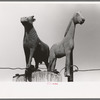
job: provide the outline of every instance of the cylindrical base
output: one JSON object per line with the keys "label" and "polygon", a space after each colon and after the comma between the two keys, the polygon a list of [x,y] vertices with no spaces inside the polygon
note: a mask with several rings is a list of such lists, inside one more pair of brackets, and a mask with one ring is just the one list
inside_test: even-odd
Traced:
{"label": "cylindrical base", "polygon": [[[62,78],[60,74],[56,74],[52,72],[42,71],[36,71],[38,72],[33,72],[32,75],[31,79],[32,77],[32,82],[62,82]],[[25,75],[20,75],[13,77],[13,81],[18,82],[25,82]]]}

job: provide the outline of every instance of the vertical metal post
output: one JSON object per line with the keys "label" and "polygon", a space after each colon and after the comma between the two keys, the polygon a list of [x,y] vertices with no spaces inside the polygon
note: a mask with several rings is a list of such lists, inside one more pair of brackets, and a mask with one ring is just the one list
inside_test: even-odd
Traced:
{"label": "vertical metal post", "polygon": [[73,82],[73,65],[72,67],[73,63],[73,50],[71,51],[70,60],[70,66],[71,64],[70,69],[70,76],[68,78],[68,82]]}

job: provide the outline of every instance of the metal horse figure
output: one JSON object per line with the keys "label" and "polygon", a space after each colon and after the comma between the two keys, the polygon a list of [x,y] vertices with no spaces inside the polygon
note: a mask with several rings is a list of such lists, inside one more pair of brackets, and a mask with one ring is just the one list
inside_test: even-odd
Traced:
{"label": "metal horse figure", "polygon": [[[24,35],[23,44],[24,50],[26,61],[26,69],[25,73],[26,77],[26,82],[28,77],[29,82],[30,80],[31,82],[30,78],[32,71],[36,70],[35,71],[38,69],[39,62],[40,63],[44,62],[47,68],[48,68],[48,64],[49,50],[49,46],[43,42],[42,42],[38,36],[36,31],[33,25],[33,23],[36,19],[35,20],[34,16],[30,16],[28,17],[23,17],[20,19],[22,24],[24,27],[24,32],[25,30]],[[31,66],[32,58],[34,58],[35,62],[35,68],[32,67],[34,67],[32,64]]]}
{"label": "metal horse figure", "polygon": [[49,71],[55,72],[55,69],[57,58],[60,58],[66,56],[65,68],[65,72],[64,73],[65,77],[70,77],[71,74],[70,73],[71,60],[73,55],[72,54],[74,47],[74,38],[75,32],[76,24],[83,24],[85,20],[81,15],[79,12],[75,13],[73,17],[71,19],[68,26],[63,39],[61,42],[53,45],[50,50],[50,55],[48,60],[49,60],[48,72]]}

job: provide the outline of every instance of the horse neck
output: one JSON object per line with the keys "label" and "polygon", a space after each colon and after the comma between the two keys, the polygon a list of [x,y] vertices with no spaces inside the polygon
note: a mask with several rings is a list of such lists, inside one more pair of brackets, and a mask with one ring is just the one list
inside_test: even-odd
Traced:
{"label": "horse neck", "polygon": [[66,37],[69,38],[67,37],[74,39],[74,37],[76,25],[73,20],[72,18],[69,24],[65,33],[64,37]]}
{"label": "horse neck", "polygon": [[25,32],[24,37],[28,35],[28,34],[35,37],[38,37],[37,33],[33,25],[29,26],[31,27],[27,26],[29,27],[26,26],[25,28]]}
{"label": "horse neck", "polygon": [[29,32],[33,27],[33,25],[29,23],[28,23],[23,27],[25,28],[25,32],[29,33]]}

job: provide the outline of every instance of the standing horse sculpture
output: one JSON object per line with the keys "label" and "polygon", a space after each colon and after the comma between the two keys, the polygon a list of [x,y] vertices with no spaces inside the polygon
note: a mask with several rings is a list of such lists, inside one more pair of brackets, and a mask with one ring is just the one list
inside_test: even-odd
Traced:
{"label": "standing horse sculpture", "polygon": [[[21,18],[21,22],[25,29],[24,36],[23,44],[26,60],[26,69],[25,73],[26,79],[27,81],[27,77],[29,81],[31,81],[30,78],[29,78],[32,72],[30,71],[31,69],[34,70],[32,69],[37,70],[38,68],[38,64],[44,62],[47,68],[48,68],[48,61],[49,53],[49,49],[48,45],[41,41],[37,34],[37,33],[33,25],[33,23],[36,19],[35,20],[34,16],[31,16],[27,17],[23,17]],[[35,68],[31,68],[31,65],[32,59],[34,56],[35,64]]]}
{"label": "standing horse sculpture", "polygon": [[68,26],[63,39],[60,43],[56,44],[53,45],[50,50],[50,55],[48,60],[49,60],[48,72],[49,71],[57,72],[55,70],[55,69],[57,58],[61,58],[65,56],[66,56],[65,71],[64,73],[65,77],[70,77],[70,72],[71,62],[72,54],[74,47],[74,38],[75,32],[76,24],[83,24],[85,20],[78,11],[77,13],[75,13],[73,17],[71,19]]}

